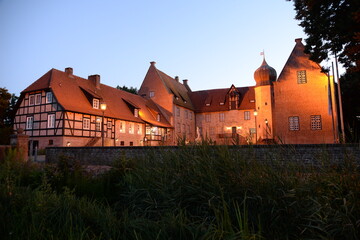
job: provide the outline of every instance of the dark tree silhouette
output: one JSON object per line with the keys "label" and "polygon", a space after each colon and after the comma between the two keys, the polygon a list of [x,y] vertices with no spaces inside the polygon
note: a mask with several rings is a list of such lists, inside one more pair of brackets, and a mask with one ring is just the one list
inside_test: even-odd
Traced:
{"label": "dark tree silhouette", "polygon": [[133,87],[131,87],[129,88],[124,85],[122,86],[124,87],[120,87],[119,84],[116,88],[120,90],[126,91],[134,94],[138,94],[138,89]]}

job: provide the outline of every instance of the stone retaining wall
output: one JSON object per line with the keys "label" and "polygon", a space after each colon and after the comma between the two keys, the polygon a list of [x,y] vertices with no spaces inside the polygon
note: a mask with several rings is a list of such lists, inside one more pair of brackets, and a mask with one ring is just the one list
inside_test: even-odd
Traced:
{"label": "stone retaining wall", "polygon": [[264,145],[242,146],[181,146],[147,147],[52,147],[46,148],[46,162],[51,163],[56,163],[63,158],[76,161],[84,165],[112,165],[114,161],[124,158],[139,158],[151,155],[158,156],[165,151],[170,152],[182,151],[186,148],[186,151],[206,151],[211,154],[217,151],[229,151],[229,154],[247,159],[252,159],[266,163],[270,163],[274,161],[281,161],[315,165],[328,164],[342,164],[348,161],[353,161],[360,165],[360,144],[327,144],[325,145]]}

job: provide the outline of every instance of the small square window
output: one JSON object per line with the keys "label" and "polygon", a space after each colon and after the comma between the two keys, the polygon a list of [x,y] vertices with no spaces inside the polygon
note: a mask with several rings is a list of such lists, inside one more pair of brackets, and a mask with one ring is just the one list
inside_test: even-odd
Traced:
{"label": "small square window", "polygon": [[152,98],[155,96],[155,92],[154,91],[150,91],[149,93],[149,97]]}
{"label": "small square window", "polygon": [[139,117],[139,109],[135,108],[134,111],[134,115],[135,117]]}
{"label": "small square window", "polygon": [[311,118],[311,130],[321,130],[322,128],[322,126],[321,115],[312,115]]}
{"label": "small square window", "polygon": [[289,130],[292,131],[297,131],[301,130],[299,128],[299,117],[297,116],[291,116],[293,117],[289,117]]}
{"label": "small square window", "polygon": [[307,83],[307,81],[306,70],[300,70],[302,71],[297,71],[297,83],[299,84],[303,84]]}
{"label": "small square window", "polygon": [[123,146],[125,145],[123,140],[122,142],[121,140],[120,145]]}

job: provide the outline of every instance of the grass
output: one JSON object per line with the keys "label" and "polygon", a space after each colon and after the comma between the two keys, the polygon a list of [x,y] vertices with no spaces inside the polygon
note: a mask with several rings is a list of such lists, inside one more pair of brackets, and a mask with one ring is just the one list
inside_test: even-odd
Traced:
{"label": "grass", "polygon": [[[14,158],[16,154],[10,152],[0,167],[0,234],[4,239],[360,239],[360,176],[358,167],[349,158],[344,165],[324,165],[315,169],[307,165],[285,163],[272,159],[272,165],[261,164],[254,159],[245,158],[238,153],[229,151],[227,147],[203,145],[185,146],[178,152],[154,152],[142,158],[130,159],[119,157],[111,170],[104,174],[97,176],[88,175],[79,164],[64,159],[56,166],[40,166],[18,161]],[[319,156],[325,163],[327,156]]]}

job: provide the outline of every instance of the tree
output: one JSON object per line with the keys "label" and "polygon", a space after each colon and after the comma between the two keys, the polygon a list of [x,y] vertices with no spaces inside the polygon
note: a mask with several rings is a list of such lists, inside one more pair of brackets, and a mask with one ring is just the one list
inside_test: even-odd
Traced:
{"label": "tree", "polygon": [[341,78],[341,82],[343,101],[343,108],[345,127],[347,139],[348,142],[359,142],[360,136],[360,96],[359,92],[360,86],[360,72],[353,72],[344,74]]}
{"label": "tree", "polygon": [[15,105],[17,101],[18,97],[17,98],[14,94],[10,94],[6,88],[0,88],[0,136],[1,136],[0,140],[0,144],[7,144],[9,143],[10,135],[11,135],[13,131],[12,130],[13,121],[15,113]]}
{"label": "tree", "polygon": [[312,60],[319,63],[324,60],[328,59],[330,55],[337,55],[339,58],[339,62],[343,64],[346,69],[350,71],[360,71],[360,0],[291,0],[294,2],[294,6],[296,13],[295,19],[300,21],[300,25],[304,30],[308,37],[305,40],[306,44],[305,51],[310,54]]}
{"label": "tree", "polygon": [[126,91],[134,94],[138,94],[138,89],[133,87],[131,87],[129,88],[124,85],[122,86],[124,87],[120,87],[119,84],[116,88],[120,90]]}

